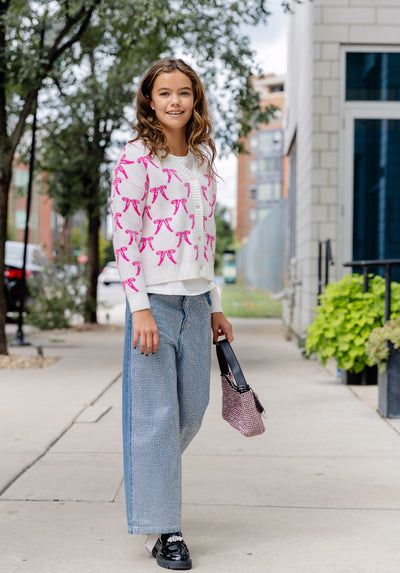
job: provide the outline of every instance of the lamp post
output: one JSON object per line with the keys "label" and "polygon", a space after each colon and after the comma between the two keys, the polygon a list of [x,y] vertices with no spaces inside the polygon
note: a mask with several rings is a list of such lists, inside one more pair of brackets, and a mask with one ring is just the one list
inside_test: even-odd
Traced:
{"label": "lamp post", "polygon": [[[35,160],[36,136],[37,120],[38,95],[39,88],[35,96],[32,129],[32,135],[28,185],[27,192],[26,215],[24,238],[24,245],[22,271],[21,281],[20,300],[18,316],[18,324],[15,339],[9,344],[12,346],[26,346],[31,344],[24,340],[23,325],[23,315],[25,308],[26,284],[26,267],[27,249],[29,234],[29,223],[31,203],[34,172]],[[40,41],[39,54],[41,57],[44,43],[44,24],[40,31]]]}

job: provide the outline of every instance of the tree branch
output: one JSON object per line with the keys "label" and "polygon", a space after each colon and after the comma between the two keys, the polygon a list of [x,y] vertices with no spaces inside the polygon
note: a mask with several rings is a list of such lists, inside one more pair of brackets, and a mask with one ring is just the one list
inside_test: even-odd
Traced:
{"label": "tree branch", "polygon": [[[58,57],[76,42],[84,33],[89,23],[94,10],[101,2],[101,0],[93,0],[92,5],[88,8],[82,7],[75,17],[69,18],[66,24],[57,37],[53,45],[50,49],[47,56],[48,63],[45,69],[49,71]],[[76,24],[81,20],[83,21],[75,34],[60,47],[58,49],[58,46],[75,24]]]}
{"label": "tree branch", "polygon": [[[48,62],[37,78],[36,84],[28,93],[25,100],[24,105],[14,130],[11,136],[11,152],[14,153],[22,135],[26,120],[31,110],[43,80],[51,69],[58,57],[76,42],[77,42],[85,31],[89,23],[95,7],[100,4],[101,0],[93,0],[89,8],[82,7],[80,11],[72,18],[68,18],[67,23],[57,37],[49,51],[47,56]],[[75,34],[58,49],[57,46],[68,33],[76,23],[83,19],[79,28]]]}
{"label": "tree branch", "polygon": [[27,118],[31,112],[39,90],[39,86],[29,92],[25,100],[23,108],[19,116],[18,121],[11,135],[10,142],[11,142],[10,149],[11,155],[13,156],[22,135],[25,124]]}

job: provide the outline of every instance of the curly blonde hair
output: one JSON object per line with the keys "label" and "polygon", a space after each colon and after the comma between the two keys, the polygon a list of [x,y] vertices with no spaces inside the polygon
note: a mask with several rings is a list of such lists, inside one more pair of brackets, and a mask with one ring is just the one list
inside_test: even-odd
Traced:
{"label": "curly blonde hair", "polygon": [[181,59],[169,58],[164,58],[153,65],[143,77],[138,92],[136,110],[137,122],[133,127],[137,133],[133,141],[140,139],[151,149],[151,154],[162,158],[167,156],[170,152],[164,132],[151,106],[151,93],[156,79],[160,74],[180,71],[191,79],[194,97],[193,113],[186,127],[186,141],[188,148],[196,158],[199,165],[206,162],[210,172],[215,173],[214,164],[216,153],[215,145],[211,137],[212,125],[208,111],[204,89],[199,78],[193,69]]}

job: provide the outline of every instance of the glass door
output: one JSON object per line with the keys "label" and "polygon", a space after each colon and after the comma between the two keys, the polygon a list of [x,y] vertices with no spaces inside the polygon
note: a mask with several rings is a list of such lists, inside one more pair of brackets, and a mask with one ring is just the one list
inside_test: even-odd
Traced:
{"label": "glass door", "polygon": [[[349,260],[366,260],[388,258],[400,258],[400,110],[387,110],[381,115],[388,116],[376,118],[376,110],[348,110],[345,124],[346,182],[345,186],[346,194],[344,201],[349,243],[344,249]],[[395,268],[393,278],[400,281],[400,268]]]}
{"label": "glass door", "polygon": [[[398,47],[353,46],[344,48],[343,59],[345,74],[343,101],[343,129],[341,133],[341,161],[344,168],[341,174],[340,199],[339,247],[343,261],[400,258],[400,52]],[[396,281],[400,279],[400,268],[395,268]]]}

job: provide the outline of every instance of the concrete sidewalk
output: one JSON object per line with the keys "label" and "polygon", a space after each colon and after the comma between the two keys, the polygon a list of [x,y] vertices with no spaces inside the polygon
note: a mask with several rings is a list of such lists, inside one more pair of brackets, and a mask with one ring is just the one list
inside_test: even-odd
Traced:
{"label": "concrete sidewalk", "polygon": [[[361,399],[315,362],[303,359],[295,344],[284,340],[279,320],[233,320],[236,339],[234,347],[249,381],[255,387],[268,412],[266,433],[256,438],[244,438],[220,418],[220,383],[215,359],[213,366],[211,403],[201,431],[184,456],[184,534],[191,551],[195,571],[202,573],[348,573],[397,573],[400,569],[400,429],[381,418],[368,403],[374,403],[377,389],[368,389],[367,403],[362,390],[358,390]],[[144,552],[144,538],[126,534],[122,481],[121,413],[120,396],[123,330],[114,326],[88,332],[36,333],[29,338],[42,343],[45,355],[62,357],[56,364],[40,370],[0,370],[0,511],[0,573],[144,573],[163,570]]]}

